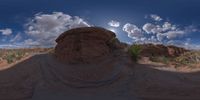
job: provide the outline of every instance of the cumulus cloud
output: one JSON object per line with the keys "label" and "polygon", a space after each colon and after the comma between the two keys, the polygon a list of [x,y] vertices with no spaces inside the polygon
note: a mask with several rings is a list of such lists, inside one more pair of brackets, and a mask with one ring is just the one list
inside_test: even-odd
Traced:
{"label": "cumulus cloud", "polygon": [[176,30],[177,26],[176,28],[176,25],[172,25],[172,24],[168,22],[164,22],[164,24],[162,26],[163,30],[162,28],[163,31]]}
{"label": "cumulus cloud", "polygon": [[120,26],[120,22],[112,20],[108,23],[109,26],[114,27],[119,27]]}
{"label": "cumulus cloud", "polygon": [[163,41],[163,40],[165,37],[165,35],[160,33],[156,34],[156,36],[158,41]]}
{"label": "cumulus cloud", "polygon": [[145,18],[149,18],[148,17],[154,20],[154,22],[149,22],[145,23],[142,27],[142,29],[141,30],[138,26],[128,23],[124,25],[123,30],[124,31],[128,33],[128,37],[133,38],[132,43],[137,43],[141,44],[145,43],[160,44],[165,44],[169,45],[170,44],[178,46],[179,44],[181,47],[190,48],[196,48],[196,49],[200,47],[200,46],[192,45],[190,43],[183,41],[176,41],[180,39],[178,38],[181,37],[186,38],[187,35],[193,32],[200,32],[198,28],[193,25],[187,26],[184,27],[176,24],[174,24],[168,21],[164,21],[160,22],[162,20],[163,20],[160,16],[153,14],[149,15],[151,16],[145,16]]}
{"label": "cumulus cloud", "polygon": [[149,34],[152,33],[158,33],[162,31],[160,27],[160,26],[157,25],[157,26],[153,24],[149,23],[145,23],[147,24],[144,24],[143,28],[142,28],[145,32]]}
{"label": "cumulus cloud", "polygon": [[15,35],[16,36],[9,41],[11,42],[16,42],[22,39],[21,33],[17,33],[19,34]]}
{"label": "cumulus cloud", "polygon": [[[40,13],[35,15],[29,22],[25,24],[25,32],[28,37],[22,37],[25,35],[21,33],[14,35],[10,35],[13,33],[11,29],[7,28],[8,29],[1,29],[0,32],[3,35],[7,35],[1,40],[5,42],[8,41],[12,44],[10,45],[2,45],[2,47],[23,47],[46,46],[46,47],[55,45],[55,39],[62,33],[70,29],[81,27],[90,27],[91,25],[83,19],[77,16],[72,16],[68,14],[66,14],[62,12],[52,12],[54,13],[46,14]],[[146,43],[161,44],[174,45],[183,47],[188,48],[196,48],[200,49],[200,46],[191,44],[189,42],[177,41],[177,37],[181,37],[193,32],[199,32],[199,29],[192,25],[184,27],[175,24],[168,21],[160,21],[163,20],[160,16],[153,14],[149,16],[147,16],[154,20],[152,23],[148,22],[141,26],[137,26],[133,24],[129,23],[126,23],[123,27],[123,31],[127,33],[128,37],[132,38],[134,43]],[[120,27],[121,22],[116,21],[112,20],[107,24],[110,26],[115,28]],[[16,42],[21,40],[25,38],[27,39],[21,42],[20,43]]]}
{"label": "cumulus cloud", "polygon": [[8,28],[4,29],[0,29],[0,32],[3,34],[1,35],[6,35],[7,36],[12,34],[12,29]]}
{"label": "cumulus cloud", "polygon": [[194,32],[200,32],[200,28],[199,30],[197,27],[198,26],[190,25],[185,27],[185,31],[189,33]]}
{"label": "cumulus cloud", "polygon": [[77,16],[71,16],[67,14],[65,14],[61,12],[54,12],[50,14],[36,14],[34,18],[29,22],[24,26],[26,26],[26,30],[25,33],[26,33],[30,36],[34,38],[36,42],[32,41],[34,40],[29,40],[25,41],[27,45],[28,44],[32,44],[34,43],[38,45],[55,45],[55,39],[62,33],[67,30],[80,27],[90,27],[91,25],[89,24],[81,18]]}
{"label": "cumulus cloud", "polygon": [[143,25],[143,29],[146,33],[150,34],[151,33],[157,34],[155,33],[164,33],[168,31],[174,31],[178,28],[176,28],[176,25],[174,25],[170,24],[172,23],[166,22],[162,25],[156,25],[151,23],[147,23]]}
{"label": "cumulus cloud", "polygon": [[161,41],[166,37],[168,39],[172,39],[183,36],[188,33],[190,33],[188,32],[194,30],[194,28],[190,29],[189,28],[181,29],[178,27],[176,26],[178,25],[174,25],[169,22],[164,22],[164,23],[160,25],[158,24],[148,23],[144,24],[142,29],[148,34],[156,34],[157,40]]}
{"label": "cumulus cloud", "polygon": [[178,47],[182,47],[190,50],[200,50],[200,45],[198,44],[190,43],[186,38],[186,41],[175,40],[171,40],[166,43],[166,45],[174,45]]}
{"label": "cumulus cloud", "polygon": [[133,24],[128,23],[123,26],[123,31],[127,32],[128,33],[128,37],[135,39],[143,36],[143,34],[142,30],[137,27],[137,26]]}
{"label": "cumulus cloud", "polygon": [[10,44],[0,44],[0,48],[4,48],[5,50],[5,48],[10,49],[17,48],[21,48],[23,46],[19,45],[21,46]]}
{"label": "cumulus cloud", "polygon": [[155,14],[151,14],[150,17],[155,21],[159,21],[163,20],[161,17]]}
{"label": "cumulus cloud", "polygon": [[25,46],[40,46],[41,44],[39,42],[32,39],[26,39],[26,41],[25,39],[23,43],[24,45]]}
{"label": "cumulus cloud", "polygon": [[163,34],[169,39],[171,39],[182,36],[186,34],[186,32],[181,30],[177,30],[173,31],[169,31]]}

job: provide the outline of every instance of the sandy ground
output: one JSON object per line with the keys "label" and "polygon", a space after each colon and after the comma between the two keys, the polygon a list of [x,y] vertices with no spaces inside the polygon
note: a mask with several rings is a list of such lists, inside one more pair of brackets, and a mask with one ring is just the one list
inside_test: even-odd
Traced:
{"label": "sandy ground", "polygon": [[187,73],[179,72],[174,72],[172,68],[170,72],[168,68],[168,70],[158,69],[154,67],[158,67],[159,66],[145,65],[136,65],[134,69],[134,77],[132,83],[132,87],[130,88],[134,89],[135,92],[137,96],[142,98],[145,100],[199,100],[200,98],[200,76],[199,78],[200,72]]}
{"label": "sandy ground", "polygon": [[34,55],[30,55],[25,57],[24,57],[21,59],[13,63],[9,64],[8,64],[6,60],[1,61],[0,64],[0,71],[3,70],[5,70],[14,66],[19,63],[23,62],[23,61],[28,59]]}
{"label": "sandy ground", "polygon": [[105,81],[106,84],[100,85],[101,86],[83,88],[79,87],[74,87],[65,80],[65,70],[54,70],[55,66],[59,67],[61,66],[51,55],[45,54],[36,55],[16,64],[9,68],[0,71],[0,100],[108,100],[169,100],[200,100],[200,72],[178,72],[173,69],[167,68],[167,70],[160,65],[140,64],[134,64],[130,62],[127,58],[120,60],[121,63],[117,63],[117,65],[123,68],[120,72],[120,77],[110,82]]}

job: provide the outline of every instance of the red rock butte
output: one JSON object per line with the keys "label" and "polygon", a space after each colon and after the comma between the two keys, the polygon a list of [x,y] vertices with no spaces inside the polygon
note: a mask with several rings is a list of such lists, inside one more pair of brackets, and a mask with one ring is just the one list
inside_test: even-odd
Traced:
{"label": "red rock butte", "polygon": [[97,61],[97,59],[108,55],[111,53],[112,49],[112,40],[116,39],[116,37],[115,33],[112,32],[103,28],[95,27],[84,27],[82,28],[78,28],[69,30],[61,34],[56,40],[57,44],[55,50],[55,54],[58,59],[66,63],[89,63]]}

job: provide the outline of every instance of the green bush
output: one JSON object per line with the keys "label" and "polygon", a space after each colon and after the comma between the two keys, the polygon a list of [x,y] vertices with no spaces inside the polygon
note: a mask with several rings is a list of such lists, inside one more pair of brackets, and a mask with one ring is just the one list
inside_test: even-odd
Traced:
{"label": "green bush", "polygon": [[133,60],[137,62],[139,57],[139,55],[141,51],[142,50],[140,45],[132,45],[129,49],[128,51],[130,54]]}
{"label": "green bush", "polygon": [[154,62],[161,62],[167,64],[173,59],[168,57],[162,56],[156,56],[154,57],[150,57],[150,60]]}
{"label": "green bush", "polygon": [[17,51],[15,55],[16,55],[16,60],[20,60],[25,54],[25,53],[21,51]]}
{"label": "green bush", "polygon": [[15,56],[12,52],[11,54],[8,54],[5,59],[6,59],[9,64],[14,62],[15,58]]}

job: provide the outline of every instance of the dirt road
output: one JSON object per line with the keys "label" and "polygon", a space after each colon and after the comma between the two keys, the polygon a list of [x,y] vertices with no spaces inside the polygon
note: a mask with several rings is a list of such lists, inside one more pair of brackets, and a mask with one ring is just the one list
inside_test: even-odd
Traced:
{"label": "dirt road", "polygon": [[[69,74],[70,71],[65,69],[65,67],[54,59],[53,56],[46,54],[39,54],[41,55],[36,55],[25,60],[7,69],[0,71],[0,100],[67,100],[89,100],[87,99],[98,100],[106,99],[113,100],[200,100],[200,72],[185,73],[168,71],[160,69],[155,68],[160,66],[137,64],[129,63],[127,58],[119,60],[116,64],[116,68],[120,68],[114,70],[112,76],[107,78],[115,81],[109,81],[106,79],[101,82],[105,84],[99,84],[94,87],[75,87],[70,84],[66,79],[66,77],[70,79]],[[115,78],[116,75],[120,75],[120,77],[116,79]],[[74,80],[76,81],[69,81],[76,83],[80,81]],[[109,73],[101,73],[106,75],[110,75]],[[89,82],[84,82],[79,85],[82,85]],[[112,58],[111,60],[106,60],[112,62]],[[74,74],[76,77],[76,72]]]}

